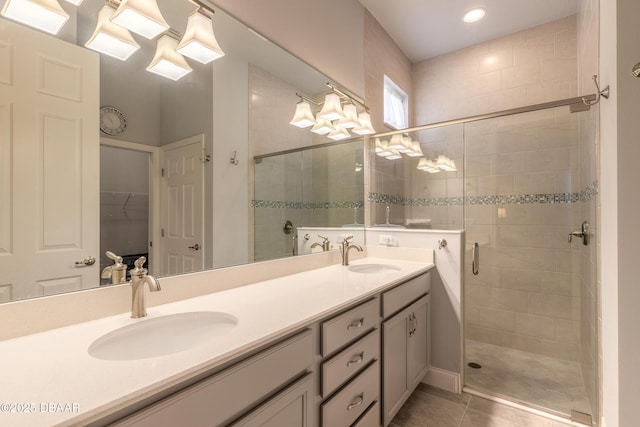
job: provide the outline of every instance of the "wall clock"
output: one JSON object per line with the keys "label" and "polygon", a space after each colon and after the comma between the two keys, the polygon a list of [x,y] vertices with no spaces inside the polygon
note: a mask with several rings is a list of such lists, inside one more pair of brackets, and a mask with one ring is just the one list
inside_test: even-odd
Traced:
{"label": "wall clock", "polygon": [[110,106],[105,106],[100,109],[100,129],[103,133],[114,136],[122,133],[125,131],[127,124],[126,120],[122,112],[115,108]]}

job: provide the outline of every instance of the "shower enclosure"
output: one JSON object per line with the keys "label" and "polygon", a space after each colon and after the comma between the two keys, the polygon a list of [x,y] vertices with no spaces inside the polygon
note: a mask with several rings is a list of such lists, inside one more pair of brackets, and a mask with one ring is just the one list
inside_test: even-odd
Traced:
{"label": "shower enclosure", "polygon": [[[580,98],[566,100],[408,129],[403,132],[420,143],[424,158],[436,163],[440,156],[453,160],[454,170],[422,168],[419,159],[406,157],[393,161],[375,155],[373,190],[369,195],[373,221],[380,222],[386,205],[391,204],[397,224],[422,224],[431,229],[465,229],[464,269],[462,278],[464,337],[463,383],[465,391],[483,396],[497,397],[562,417],[590,423],[588,416],[598,420],[596,250],[597,142],[598,106],[587,109]],[[386,145],[382,134],[377,144]]]}

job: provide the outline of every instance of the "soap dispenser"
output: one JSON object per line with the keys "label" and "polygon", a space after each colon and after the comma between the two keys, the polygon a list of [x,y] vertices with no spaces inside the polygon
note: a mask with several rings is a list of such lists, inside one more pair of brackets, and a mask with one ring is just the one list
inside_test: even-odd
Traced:
{"label": "soap dispenser", "polygon": [[124,284],[126,281],[126,277],[127,265],[122,263],[123,260],[122,257],[117,255],[110,251],[106,251],[105,255],[110,259],[114,260],[114,264],[104,268],[101,274],[101,279],[111,279],[111,284]]}

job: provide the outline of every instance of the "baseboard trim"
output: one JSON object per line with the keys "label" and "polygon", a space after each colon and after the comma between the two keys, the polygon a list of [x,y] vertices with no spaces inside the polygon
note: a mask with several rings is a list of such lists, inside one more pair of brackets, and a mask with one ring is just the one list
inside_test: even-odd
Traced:
{"label": "baseboard trim", "polygon": [[461,393],[461,387],[460,374],[456,372],[446,370],[434,367],[431,367],[422,381],[424,383],[454,393]]}

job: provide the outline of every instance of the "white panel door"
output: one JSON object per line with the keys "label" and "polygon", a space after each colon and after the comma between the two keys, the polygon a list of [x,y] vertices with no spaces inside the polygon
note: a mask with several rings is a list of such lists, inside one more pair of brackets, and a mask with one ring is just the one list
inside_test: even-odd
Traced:
{"label": "white panel door", "polygon": [[162,259],[160,267],[164,275],[170,275],[200,271],[203,267],[203,187],[203,152],[204,142],[203,135],[193,137],[163,146],[163,171],[161,205],[162,245]]}
{"label": "white panel door", "polygon": [[0,18],[0,166],[0,298],[5,300],[47,295],[97,286],[99,282],[98,265],[75,264],[86,258],[98,256],[99,240],[99,133],[98,128],[99,80],[99,59],[98,54]]}

